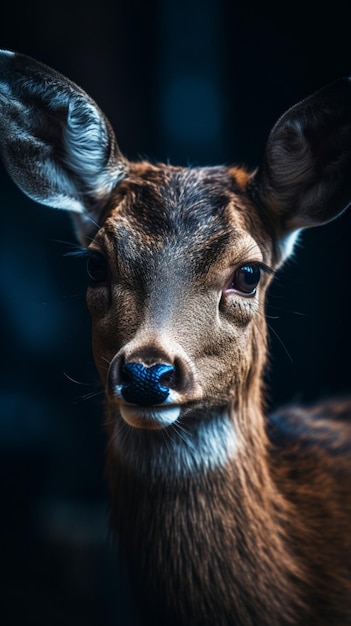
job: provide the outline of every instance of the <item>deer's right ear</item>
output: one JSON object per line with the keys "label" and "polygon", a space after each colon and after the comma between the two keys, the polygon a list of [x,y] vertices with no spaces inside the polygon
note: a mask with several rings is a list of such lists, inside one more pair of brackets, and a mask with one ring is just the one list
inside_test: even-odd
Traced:
{"label": "deer's right ear", "polygon": [[55,208],[67,210],[79,215],[78,226],[82,240],[93,223],[98,224],[100,214],[110,195],[111,191],[127,172],[127,162],[120,153],[114,134],[108,121],[93,100],[78,86],[48,67],[26,56],[6,51],[0,51],[0,148],[5,165],[11,177],[24,193],[37,202]]}
{"label": "deer's right ear", "polygon": [[262,165],[254,175],[251,182],[253,192],[262,209],[274,223],[282,237],[298,229],[323,224],[337,217],[347,208],[351,201],[351,79],[343,78],[329,85],[289,109],[278,121],[270,133],[265,150]]}

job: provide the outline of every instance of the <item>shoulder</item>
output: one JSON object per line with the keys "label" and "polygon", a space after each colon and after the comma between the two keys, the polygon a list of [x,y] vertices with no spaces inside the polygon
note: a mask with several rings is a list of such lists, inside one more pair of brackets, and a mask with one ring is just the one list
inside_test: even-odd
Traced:
{"label": "shoulder", "polygon": [[294,405],[281,408],[267,417],[267,432],[270,442],[275,446],[300,444],[302,448],[318,445],[332,453],[342,452],[345,447],[351,446],[351,397],[325,401],[312,406],[300,406]]}
{"label": "shoulder", "polygon": [[267,417],[267,433],[270,445],[270,456],[273,467],[287,479],[292,479],[299,482],[317,481],[327,477],[331,480],[344,479],[347,474],[351,479],[351,397],[325,401],[312,406],[295,406],[283,407]]}

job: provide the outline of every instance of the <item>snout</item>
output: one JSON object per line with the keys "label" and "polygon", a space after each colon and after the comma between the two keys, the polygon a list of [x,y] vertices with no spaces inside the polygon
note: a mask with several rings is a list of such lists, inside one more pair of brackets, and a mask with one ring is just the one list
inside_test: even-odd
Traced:
{"label": "snout", "polygon": [[108,375],[108,399],[118,403],[120,412],[123,418],[129,425],[139,428],[159,429],[169,426],[179,418],[183,406],[192,399],[196,388],[193,368],[183,355],[166,353],[163,349],[150,345],[131,350],[127,347],[119,352],[113,359],[110,365]]}

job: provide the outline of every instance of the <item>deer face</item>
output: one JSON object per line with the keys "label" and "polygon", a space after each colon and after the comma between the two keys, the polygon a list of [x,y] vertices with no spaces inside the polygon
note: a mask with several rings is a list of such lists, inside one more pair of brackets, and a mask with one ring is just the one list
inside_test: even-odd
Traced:
{"label": "deer face", "polygon": [[111,125],[93,100],[79,87],[55,71],[23,55],[0,50],[0,148],[5,165],[16,184],[32,199],[51,207],[70,211],[75,218],[79,241],[90,246],[88,268],[91,279],[87,300],[93,317],[93,343],[97,367],[107,393],[108,410],[135,428],[163,429],[201,404],[203,409],[251,401],[259,406],[262,367],[265,357],[264,293],[269,281],[267,269],[289,254],[298,229],[327,222],[346,210],[351,198],[350,174],[351,160],[350,124],[351,80],[342,78],[295,105],[281,117],[269,135],[260,167],[251,177],[236,168],[188,169],[129,163],[120,152]]}
{"label": "deer face", "polygon": [[243,184],[248,178],[244,171],[212,168],[193,170],[144,164],[135,167],[119,188],[114,207],[89,247],[88,271],[91,277],[87,298],[93,321],[93,342],[95,358],[110,407],[115,407],[129,425],[139,428],[164,428],[198,404],[220,407],[250,391],[251,386],[250,373],[254,364],[256,369],[263,361],[265,349],[265,326],[263,312],[264,293],[269,281],[268,266],[272,261],[268,237],[258,216],[248,215],[247,204],[249,200]]}

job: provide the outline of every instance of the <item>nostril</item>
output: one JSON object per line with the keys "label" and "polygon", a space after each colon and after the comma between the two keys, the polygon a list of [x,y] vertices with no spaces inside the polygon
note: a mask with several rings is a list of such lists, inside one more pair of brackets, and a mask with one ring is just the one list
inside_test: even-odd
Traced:
{"label": "nostril", "polygon": [[177,385],[177,381],[178,377],[175,368],[171,366],[171,369],[170,369],[162,374],[161,375],[159,379],[159,383],[164,387],[171,389],[176,389]]}
{"label": "nostril", "polygon": [[127,364],[122,364],[119,369],[120,369],[119,374],[119,384],[123,386],[124,385],[129,383],[133,381],[133,375],[131,370],[130,372],[130,369]]}

